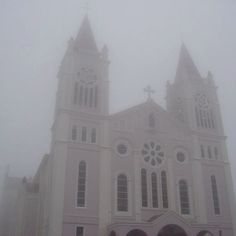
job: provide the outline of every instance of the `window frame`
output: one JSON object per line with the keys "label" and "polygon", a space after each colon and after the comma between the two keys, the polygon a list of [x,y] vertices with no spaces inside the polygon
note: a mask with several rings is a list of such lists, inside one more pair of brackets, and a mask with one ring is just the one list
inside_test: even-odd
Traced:
{"label": "window frame", "polygon": [[[79,160],[78,163],[77,173],[76,178],[77,176],[76,183],[77,183],[76,188],[75,200],[76,208],[81,209],[87,208],[87,182],[88,170],[87,166],[88,166],[86,161],[84,160]],[[84,197],[84,205],[82,206],[78,206],[78,198],[79,179],[80,175],[79,177],[80,172],[79,167],[80,163],[81,163],[84,162],[85,164],[85,181],[84,186],[85,184]]]}

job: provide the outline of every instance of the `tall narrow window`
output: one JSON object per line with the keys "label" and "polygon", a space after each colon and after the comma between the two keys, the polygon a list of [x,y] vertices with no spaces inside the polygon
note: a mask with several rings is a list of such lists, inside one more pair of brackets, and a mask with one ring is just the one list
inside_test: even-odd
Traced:
{"label": "tall narrow window", "polygon": [[195,108],[195,112],[197,125],[199,128],[200,125],[199,112],[198,108],[196,106]]}
{"label": "tall narrow window", "polygon": [[209,111],[207,111],[207,118],[208,126],[209,128],[213,128],[211,124],[210,115]]}
{"label": "tall narrow window", "polygon": [[218,160],[219,154],[218,156],[218,151],[217,147],[214,147],[214,155],[216,160]]}
{"label": "tall narrow window", "polygon": [[162,190],[162,194],[163,208],[168,208],[168,197],[167,182],[167,178],[166,173],[167,172],[163,171],[161,173],[161,178]]}
{"label": "tall narrow window", "polygon": [[86,165],[85,161],[81,161],[79,164],[78,182],[77,199],[77,207],[84,207],[85,205],[85,199],[86,183]]}
{"label": "tall narrow window", "polygon": [[148,205],[148,199],[147,184],[147,174],[145,169],[142,169],[141,172],[141,189],[142,203],[142,207],[147,207]]}
{"label": "tall narrow window", "polygon": [[205,146],[201,145],[201,157],[204,158],[205,158],[205,152],[204,147]]}
{"label": "tall narrow window", "polygon": [[83,103],[83,96],[84,90],[82,85],[81,84],[79,91],[79,105],[82,105]]}
{"label": "tall narrow window", "polygon": [[85,87],[84,96],[84,106],[87,106],[88,100],[88,87]]}
{"label": "tall narrow window", "polygon": [[91,143],[96,143],[96,128],[92,128],[91,133]]}
{"label": "tall narrow window", "polygon": [[156,173],[152,173],[151,177],[152,189],[152,204],[153,208],[158,208],[158,198],[157,183],[157,177]]}
{"label": "tall narrow window", "polygon": [[210,116],[212,127],[213,129],[215,126],[215,124],[212,110],[210,110]]}
{"label": "tall narrow window", "polygon": [[211,159],[212,157],[212,153],[210,144],[207,149],[208,151],[208,158]]}
{"label": "tall narrow window", "polygon": [[123,174],[120,174],[117,179],[117,209],[118,211],[127,212],[128,210],[128,185],[127,176]]}
{"label": "tall narrow window", "polygon": [[90,88],[89,102],[89,106],[92,107],[93,105],[93,88]]}
{"label": "tall narrow window", "polygon": [[94,97],[94,106],[97,107],[98,103],[98,88],[99,87],[95,86]]}
{"label": "tall narrow window", "polygon": [[82,127],[82,137],[81,138],[82,142],[86,142],[87,140],[87,128],[86,127]]}
{"label": "tall narrow window", "polygon": [[180,180],[179,182],[179,186],[180,202],[181,214],[185,215],[189,215],[190,213],[189,195],[188,190],[188,186],[186,181],[184,180]]}
{"label": "tall narrow window", "polygon": [[72,130],[72,140],[76,140],[77,138],[77,129],[76,125],[73,125]]}
{"label": "tall narrow window", "polygon": [[216,179],[214,175],[212,175],[211,178],[212,195],[213,198],[214,212],[217,216],[218,215],[220,214],[220,207],[219,202],[218,191],[217,186]]}
{"label": "tall narrow window", "polygon": [[155,118],[154,113],[150,113],[149,116],[149,127],[151,128],[155,128]]}
{"label": "tall narrow window", "polygon": [[76,236],[84,236],[84,227],[80,226],[77,226],[76,229]]}
{"label": "tall narrow window", "polygon": [[74,91],[73,103],[76,104],[77,104],[77,101],[78,97],[77,99],[78,95],[78,82],[75,82]]}

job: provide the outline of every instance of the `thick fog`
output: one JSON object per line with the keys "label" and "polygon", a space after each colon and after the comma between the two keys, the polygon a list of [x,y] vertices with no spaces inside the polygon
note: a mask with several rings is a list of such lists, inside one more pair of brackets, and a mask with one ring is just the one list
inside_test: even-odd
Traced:
{"label": "thick fog", "polygon": [[[232,0],[105,0],[90,0],[89,5],[89,17],[99,48],[107,43],[110,55],[110,110],[113,112],[145,101],[146,96],[143,92],[143,88],[149,85],[156,91],[153,97],[160,105],[165,106],[166,80],[173,81],[175,73],[181,42],[185,43],[202,75],[206,75],[208,70],[212,71],[216,83],[219,88],[218,92],[227,139],[229,155],[232,165],[234,182],[236,187],[236,162],[235,158],[236,148],[235,142],[236,138],[235,126],[236,108],[236,3]],[[11,167],[11,174],[15,176],[33,176],[44,153],[49,152],[51,127],[52,123],[57,83],[57,72],[69,39],[76,36],[85,12],[85,1],[73,0],[0,0],[0,145],[0,167],[1,173],[8,163]]]}

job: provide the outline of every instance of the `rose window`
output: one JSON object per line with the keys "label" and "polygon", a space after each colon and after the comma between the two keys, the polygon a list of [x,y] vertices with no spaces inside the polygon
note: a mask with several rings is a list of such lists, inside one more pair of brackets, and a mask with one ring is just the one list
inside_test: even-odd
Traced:
{"label": "rose window", "polygon": [[151,142],[147,143],[146,142],[143,146],[142,152],[141,152],[145,162],[149,163],[153,166],[157,166],[161,165],[164,159],[164,152],[162,150],[160,145],[159,144],[155,144],[152,140]]}

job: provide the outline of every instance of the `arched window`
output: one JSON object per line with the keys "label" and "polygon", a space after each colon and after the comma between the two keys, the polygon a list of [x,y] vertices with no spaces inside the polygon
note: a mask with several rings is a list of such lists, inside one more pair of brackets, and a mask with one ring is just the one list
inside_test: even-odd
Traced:
{"label": "arched window", "polygon": [[148,205],[148,199],[147,184],[147,174],[145,169],[142,169],[141,172],[141,189],[142,203],[142,207],[147,207]]}
{"label": "arched window", "polygon": [[84,96],[84,106],[87,106],[88,100],[88,87],[85,87]]}
{"label": "arched window", "polygon": [[89,97],[90,95],[89,100],[89,106],[92,107],[93,105],[93,89],[91,86],[90,90],[90,94]]}
{"label": "arched window", "polygon": [[197,125],[199,128],[200,125],[199,112],[198,108],[196,106],[195,108],[195,112]]}
{"label": "arched window", "polygon": [[78,90],[78,82],[75,82],[74,90],[74,94],[73,103],[76,104],[77,104]]}
{"label": "arched window", "polygon": [[208,158],[211,159],[212,157],[211,146],[209,145],[207,149],[208,151]]}
{"label": "arched window", "polygon": [[167,178],[166,173],[167,172],[163,171],[161,173],[161,178],[162,190],[162,194],[163,208],[168,208],[168,197],[167,182]]}
{"label": "arched window", "polygon": [[77,207],[84,207],[85,205],[85,199],[86,183],[86,163],[85,161],[81,161],[79,164],[78,178],[78,182],[77,199]]}
{"label": "arched window", "polygon": [[188,186],[186,181],[184,180],[180,180],[179,183],[179,188],[180,202],[180,206],[181,214],[185,215],[189,215],[190,213],[189,195],[188,190]]}
{"label": "arched window", "polygon": [[77,138],[77,129],[76,125],[73,125],[72,130],[72,140],[76,140]]}
{"label": "arched window", "polygon": [[92,128],[91,133],[91,143],[96,143],[96,128]]}
{"label": "arched window", "polygon": [[201,145],[201,157],[204,158],[205,158],[205,152],[204,147],[205,146]]}
{"label": "arched window", "polygon": [[118,211],[127,212],[128,210],[128,185],[127,176],[123,174],[120,174],[117,179],[117,209]]}
{"label": "arched window", "polygon": [[157,181],[157,175],[156,173],[152,173],[151,177],[152,191],[152,204],[153,208],[158,208],[158,192],[157,188],[158,190]]}
{"label": "arched window", "polygon": [[86,142],[87,140],[87,128],[86,127],[82,127],[82,134],[81,138],[82,142]]}
{"label": "arched window", "polygon": [[218,215],[220,214],[220,207],[219,202],[218,191],[217,186],[216,179],[214,175],[212,175],[211,178],[212,195],[213,198],[214,212],[217,216]]}
{"label": "arched window", "polygon": [[82,105],[83,103],[83,96],[84,90],[82,85],[80,86],[79,95],[79,105]]}
{"label": "arched window", "polygon": [[94,97],[94,106],[97,107],[98,101],[98,88],[99,87],[95,86]]}
{"label": "arched window", "polygon": [[216,160],[218,160],[219,155],[218,157],[218,151],[217,147],[214,147],[214,155]]}
{"label": "arched window", "polygon": [[149,126],[150,128],[154,128],[155,126],[155,117],[154,113],[150,113],[149,116]]}

